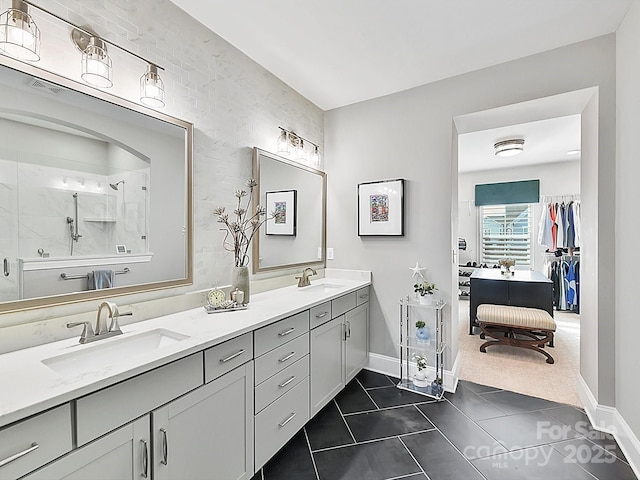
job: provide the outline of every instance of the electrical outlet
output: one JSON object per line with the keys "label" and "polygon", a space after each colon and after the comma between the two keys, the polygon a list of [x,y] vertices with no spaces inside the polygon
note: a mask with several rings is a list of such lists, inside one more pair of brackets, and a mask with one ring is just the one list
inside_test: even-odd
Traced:
{"label": "electrical outlet", "polygon": [[332,248],[327,248],[327,259],[329,260],[333,260],[334,258],[334,249]]}

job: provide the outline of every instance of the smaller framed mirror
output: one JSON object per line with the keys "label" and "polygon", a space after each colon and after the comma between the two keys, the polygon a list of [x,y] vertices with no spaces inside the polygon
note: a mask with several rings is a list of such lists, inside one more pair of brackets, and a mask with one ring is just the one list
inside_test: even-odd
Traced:
{"label": "smaller framed mirror", "polygon": [[253,242],[253,253],[252,264],[254,273],[293,268],[311,267],[318,268],[325,266],[326,227],[326,174],[321,171],[289,160],[255,147],[253,158],[253,174],[258,184],[254,198],[254,207],[259,205],[266,208],[268,218]]}

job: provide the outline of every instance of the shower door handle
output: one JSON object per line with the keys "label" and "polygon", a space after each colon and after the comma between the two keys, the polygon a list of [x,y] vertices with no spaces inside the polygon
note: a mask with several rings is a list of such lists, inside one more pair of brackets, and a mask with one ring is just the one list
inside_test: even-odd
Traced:
{"label": "shower door handle", "polygon": [[6,256],[3,261],[3,272],[5,277],[8,277],[10,274],[10,262],[8,258]]}

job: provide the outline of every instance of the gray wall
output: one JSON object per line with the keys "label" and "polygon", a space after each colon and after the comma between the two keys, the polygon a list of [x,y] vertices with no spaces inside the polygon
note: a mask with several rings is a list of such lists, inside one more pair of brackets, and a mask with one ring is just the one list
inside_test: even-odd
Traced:
{"label": "gray wall", "polygon": [[[457,222],[452,225],[457,207],[457,169],[452,145],[455,132],[452,121],[456,116],[594,86],[598,86],[599,132],[594,139],[598,153],[589,157],[591,171],[598,172],[585,184],[585,175],[582,171],[583,222],[593,225],[593,247],[590,251],[592,263],[614,262],[612,221],[615,207],[610,200],[614,194],[615,142],[615,36],[609,35],[459,76],[392,95],[330,111],[325,114],[326,166],[329,180],[328,197],[328,247],[335,247],[335,260],[327,262],[329,267],[372,269],[374,281],[374,300],[372,304],[371,351],[392,357],[397,354],[398,332],[398,299],[411,292],[410,267],[417,261],[428,268],[428,277],[439,285],[439,294],[448,302],[455,301],[456,288],[452,277],[458,273],[452,261],[452,250],[457,247]],[[359,182],[400,177],[408,179],[406,197],[406,235],[402,238],[358,238],[356,227],[356,189]],[[598,314],[597,307],[583,315],[590,316],[594,334],[585,336],[582,347],[587,352],[604,352],[605,365],[591,366],[581,373],[601,404],[614,405],[613,389],[598,377],[613,371],[613,338],[602,334],[602,327],[614,331],[611,309],[614,287],[614,272],[595,267],[588,280],[602,302],[609,307],[608,315]],[[450,369],[456,352],[454,346],[446,365]],[[586,188],[593,199],[585,203]],[[455,345],[455,336],[448,332],[450,343]],[[446,315],[456,315],[456,304]]]}
{"label": "gray wall", "polygon": [[638,316],[637,269],[633,266],[637,242],[640,237],[640,222],[638,222],[638,209],[640,205],[640,190],[637,185],[640,174],[640,164],[638,160],[638,152],[640,148],[640,139],[638,132],[640,125],[640,62],[638,62],[638,52],[640,48],[640,4],[634,1],[617,34],[617,171],[616,178],[617,186],[615,198],[616,204],[616,249],[617,255],[615,264],[616,280],[616,360],[615,377],[616,407],[637,436],[640,435],[640,411],[637,406],[640,395],[640,385],[637,380],[638,376]]}

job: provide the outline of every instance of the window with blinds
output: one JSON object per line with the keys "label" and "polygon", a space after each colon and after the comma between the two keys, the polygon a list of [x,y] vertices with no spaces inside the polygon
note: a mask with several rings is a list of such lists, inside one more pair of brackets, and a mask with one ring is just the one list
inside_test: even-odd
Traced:
{"label": "window with blinds", "polygon": [[482,214],[482,230],[481,234],[482,256],[482,262],[491,265],[495,264],[502,258],[506,257],[513,258],[516,262],[516,267],[531,267],[531,204],[512,204],[510,205],[488,205],[480,207]]}

